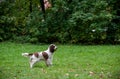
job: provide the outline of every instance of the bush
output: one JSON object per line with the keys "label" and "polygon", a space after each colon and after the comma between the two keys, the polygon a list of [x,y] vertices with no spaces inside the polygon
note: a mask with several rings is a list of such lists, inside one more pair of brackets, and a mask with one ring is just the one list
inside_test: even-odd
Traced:
{"label": "bush", "polygon": [[[33,0],[33,2],[30,6],[29,1],[30,0],[22,1],[24,0],[19,1],[15,1],[13,0],[13,2],[9,1],[5,1],[0,3],[0,10],[1,8],[0,15],[1,13],[0,22],[0,41],[11,40],[17,41],[20,42],[41,43],[51,43],[55,42],[62,43],[78,43],[97,44],[112,43],[112,44],[120,39],[119,31],[120,26],[119,17],[119,5],[115,5],[119,2],[111,0],[110,1],[102,0],[80,0],[82,1],[77,0],[73,1],[61,0],[52,1],[53,6],[45,11],[45,15],[41,10],[38,9],[38,1]],[[44,15],[45,17],[42,16]]]}

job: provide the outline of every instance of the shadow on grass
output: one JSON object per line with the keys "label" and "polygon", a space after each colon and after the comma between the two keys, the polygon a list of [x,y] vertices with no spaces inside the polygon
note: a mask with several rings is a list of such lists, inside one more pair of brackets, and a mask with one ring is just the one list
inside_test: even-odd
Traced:
{"label": "shadow on grass", "polygon": [[111,77],[114,79],[120,79],[120,70],[113,72]]}
{"label": "shadow on grass", "polygon": [[8,79],[11,74],[10,72],[9,72],[5,69],[4,68],[0,68],[0,79]]}

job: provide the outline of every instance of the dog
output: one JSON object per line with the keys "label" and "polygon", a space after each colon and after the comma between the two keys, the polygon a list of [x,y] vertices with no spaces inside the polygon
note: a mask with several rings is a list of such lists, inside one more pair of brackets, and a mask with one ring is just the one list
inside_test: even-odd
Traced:
{"label": "dog", "polygon": [[52,65],[53,54],[57,48],[58,47],[54,44],[51,44],[46,51],[33,53],[22,53],[22,56],[27,57],[31,58],[30,59],[30,68],[33,68],[33,65],[37,62],[42,61],[40,60],[44,60],[46,64],[46,66],[48,66]]}

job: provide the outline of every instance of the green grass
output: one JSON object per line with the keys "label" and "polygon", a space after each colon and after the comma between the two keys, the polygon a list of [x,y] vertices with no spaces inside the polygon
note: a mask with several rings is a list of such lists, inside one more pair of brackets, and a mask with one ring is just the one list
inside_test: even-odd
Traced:
{"label": "green grass", "polygon": [[58,46],[58,50],[54,53],[53,66],[47,68],[44,62],[37,63],[33,68],[34,69],[30,69],[28,61],[29,61],[29,59],[21,56],[21,53],[26,52],[33,52],[42,51],[47,49],[48,45],[39,45],[23,44],[19,44],[7,42],[3,42],[1,43],[0,44],[0,79],[120,79],[120,45],[101,45],[93,46],[95,45],[90,46],[74,45],[56,45]]}

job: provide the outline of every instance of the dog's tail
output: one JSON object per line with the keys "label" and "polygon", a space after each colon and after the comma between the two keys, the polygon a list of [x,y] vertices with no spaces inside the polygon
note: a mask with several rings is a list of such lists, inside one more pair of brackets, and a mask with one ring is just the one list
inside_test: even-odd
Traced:
{"label": "dog's tail", "polygon": [[22,56],[27,57],[29,57],[33,54],[26,53],[22,53]]}

